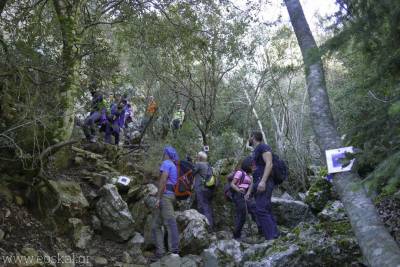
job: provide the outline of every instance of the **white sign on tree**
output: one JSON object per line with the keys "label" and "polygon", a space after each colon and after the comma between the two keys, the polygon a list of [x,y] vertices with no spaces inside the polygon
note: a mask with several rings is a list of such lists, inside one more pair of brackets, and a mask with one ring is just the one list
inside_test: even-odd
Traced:
{"label": "white sign on tree", "polygon": [[346,153],[353,153],[353,147],[344,147],[338,149],[326,150],[326,156],[328,171],[328,173],[334,173],[350,171],[353,165],[355,159],[352,159],[348,165],[344,166],[342,160],[346,158]]}

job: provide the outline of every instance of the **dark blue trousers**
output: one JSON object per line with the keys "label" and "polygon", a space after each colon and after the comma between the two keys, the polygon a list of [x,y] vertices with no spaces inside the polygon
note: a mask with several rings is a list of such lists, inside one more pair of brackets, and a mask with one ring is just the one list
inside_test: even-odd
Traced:
{"label": "dark blue trousers", "polygon": [[254,194],[256,210],[256,215],[257,219],[260,224],[264,236],[266,240],[274,239],[279,236],[279,232],[277,226],[276,221],[272,213],[272,205],[271,201],[272,193],[275,185],[271,176],[267,181],[266,186],[266,190],[263,192],[257,192],[258,182],[254,184],[254,191],[253,189]]}
{"label": "dark blue trousers", "polygon": [[235,207],[235,214],[236,212],[235,221],[235,225],[233,233],[233,237],[236,238],[240,238],[241,236],[241,232],[246,220],[247,213],[250,213],[251,217],[256,223],[259,228],[261,227],[258,222],[257,220],[255,203],[250,198],[247,202],[244,198],[244,194],[239,193],[237,192],[233,192],[232,196]]}
{"label": "dark blue trousers", "polygon": [[195,188],[196,197],[197,201],[197,205],[198,211],[202,214],[207,218],[210,225],[210,227],[213,231],[214,224],[212,206],[212,197],[213,199],[214,190],[213,189],[203,188],[200,186],[197,188]]}

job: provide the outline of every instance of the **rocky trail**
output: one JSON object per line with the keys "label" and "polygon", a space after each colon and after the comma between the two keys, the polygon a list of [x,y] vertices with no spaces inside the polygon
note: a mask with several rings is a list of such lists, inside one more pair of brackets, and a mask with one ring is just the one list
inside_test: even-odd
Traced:
{"label": "rocky trail", "polygon": [[[154,266],[358,266],[364,266],[362,257],[342,204],[337,200],[329,182],[316,177],[307,193],[294,196],[276,190],[273,200],[273,212],[277,219],[282,237],[272,241],[263,241],[257,233],[257,226],[249,219],[245,226],[242,242],[232,239],[233,218],[234,214],[233,205],[224,199],[222,188],[218,188],[213,205],[217,230],[211,233],[205,217],[192,208],[192,201],[180,202],[176,213],[180,236],[181,256],[169,255],[150,265],[148,259],[154,254],[150,230],[151,212],[157,188],[154,184],[157,173],[146,172],[143,167],[147,155],[140,150],[132,151],[105,144],[78,144],[64,149],[50,157],[47,174],[51,178],[48,183],[38,182],[31,191],[21,192],[12,187],[0,187],[0,266]],[[392,214],[398,211],[398,202],[394,200],[380,206],[381,214],[394,236],[398,238],[398,217]],[[233,160],[223,159],[213,166],[216,173],[222,179],[232,170]],[[67,156],[70,164],[58,172],[57,158]],[[115,184],[119,176],[127,176],[132,181],[127,185]]]}

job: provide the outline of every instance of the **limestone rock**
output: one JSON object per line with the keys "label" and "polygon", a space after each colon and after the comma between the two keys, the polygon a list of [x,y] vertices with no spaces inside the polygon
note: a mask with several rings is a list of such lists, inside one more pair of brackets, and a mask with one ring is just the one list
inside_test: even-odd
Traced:
{"label": "limestone rock", "polygon": [[134,221],[126,203],[122,199],[118,192],[116,187],[110,184],[106,184],[106,185],[102,187],[99,193],[101,197],[96,205],[96,211],[98,216],[102,223],[104,233],[114,240],[119,241],[125,241],[134,235],[135,231],[134,226]]}
{"label": "limestone rock", "polygon": [[101,222],[99,218],[95,215],[92,215],[91,218],[91,224],[94,230],[99,231],[102,229]]}
{"label": "limestone rock", "polygon": [[207,218],[196,210],[192,209],[181,212],[177,212],[177,221],[180,232],[180,245],[182,254],[200,254],[203,250],[203,249],[207,248],[210,243],[210,237],[207,230],[208,224]]}
{"label": "limestone rock", "polygon": [[76,218],[71,218],[70,217],[69,222],[71,224],[73,233],[72,234],[73,240],[75,247],[82,249],[85,249],[92,238],[93,235],[93,231],[89,226],[85,226],[80,219]]}
{"label": "limestone rock", "polygon": [[297,266],[301,267],[316,266],[351,266],[361,254],[354,237],[350,235],[339,235],[333,231],[330,236],[318,225],[313,225],[304,223],[300,223],[294,230],[283,239],[278,239],[264,242],[264,243],[253,245],[246,249],[242,259],[241,266],[272,266],[276,267]]}
{"label": "limestone rock", "polygon": [[51,191],[56,193],[56,200],[47,198],[44,196],[46,200],[50,202],[46,204],[52,204],[54,207],[54,203],[59,203],[58,209],[56,209],[57,215],[61,215],[62,218],[79,217],[86,213],[86,209],[90,206],[83,194],[80,186],[78,183],[69,181],[56,181],[50,180],[49,183],[52,188]]}
{"label": "limestone rock", "polygon": [[147,249],[151,247],[154,244],[153,239],[151,228],[152,222],[152,214],[150,214],[146,217],[146,221],[145,226],[143,231],[144,243],[144,248]]}
{"label": "limestone rock", "polygon": [[143,255],[142,252],[141,248],[144,244],[144,237],[139,233],[135,233],[135,235],[128,241],[128,245],[129,253],[135,260],[136,263],[145,264],[147,263],[147,261]]}
{"label": "limestone rock", "polygon": [[340,221],[345,220],[347,219],[347,215],[345,211],[345,209],[341,201],[334,201],[332,202],[328,202],[328,203],[325,207],[318,215],[318,216],[321,220],[328,221]]}
{"label": "limestone rock", "polygon": [[124,263],[128,263],[128,264],[132,263],[133,259],[132,258],[128,252],[124,251],[122,257],[122,259]]}
{"label": "limestone rock", "polygon": [[220,241],[213,242],[210,247],[204,250],[201,256],[203,260],[204,266],[210,267],[225,266],[238,266],[242,260],[243,254],[243,249],[241,245],[238,241],[234,240],[218,240]]}
{"label": "limestone rock", "polygon": [[306,195],[305,202],[305,203],[309,205],[312,210],[317,213],[320,212],[331,198],[331,188],[332,186],[326,179],[322,178],[317,178],[312,184],[309,190]]}
{"label": "limestone rock", "polygon": [[202,258],[200,256],[194,255],[187,255],[181,258],[181,267],[197,267],[202,266]]}
{"label": "limestone rock", "polygon": [[128,192],[128,200],[131,201],[137,201],[146,197],[150,196],[154,196],[157,194],[158,190],[158,188],[153,184],[148,184],[144,185],[139,185],[131,187]]}
{"label": "limestone rock", "polygon": [[307,205],[301,201],[289,200],[281,198],[272,197],[272,210],[273,214],[276,218],[278,224],[290,228],[294,227],[301,222],[310,222],[315,220],[315,216],[312,213]]}
{"label": "limestone rock", "polygon": [[[281,251],[278,251],[266,257],[260,261],[256,262],[245,262],[243,266],[248,267],[256,267],[263,266],[270,267],[274,266],[278,267],[278,266],[282,267],[287,266],[292,266],[293,262],[291,260],[291,256],[294,254],[298,253],[300,249],[297,245],[292,245],[287,248]],[[298,266],[300,265],[296,265],[294,266]]]}
{"label": "limestone rock", "polygon": [[171,267],[182,266],[181,263],[181,259],[179,255],[177,254],[170,254],[165,256],[158,261],[151,264],[150,263],[150,267]]}
{"label": "limestone rock", "polygon": [[63,259],[59,265],[61,267],[75,267],[75,263],[71,260],[69,260],[71,256],[69,255],[64,251],[59,251],[57,256],[61,259]]}
{"label": "limestone rock", "polygon": [[280,196],[280,198],[288,200],[295,200],[289,193],[285,192]]}
{"label": "limestone rock", "polygon": [[142,199],[130,205],[130,211],[133,217],[134,219],[135,217],[134,228],[137,232],[138,231],[142,232],[145,226],[147,216],[151,213],[151,211],[145,203],[146,202]]}
{"label": "limestone rock", "polygon": [[108,261],[107,259],[103,257],[98,256],[94,258],[94,262],[95,266],[108,266]]}

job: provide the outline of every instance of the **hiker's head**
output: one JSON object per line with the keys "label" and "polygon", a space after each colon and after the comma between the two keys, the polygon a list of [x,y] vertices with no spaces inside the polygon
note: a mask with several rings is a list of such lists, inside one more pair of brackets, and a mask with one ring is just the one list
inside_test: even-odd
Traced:
{"label": "hiker's head", "polygon": [[154,96],[150,96],[149,99],[151,101],[155,100],[154,99]]}
{"label": "hiker's head", "polygon": [[114,99],[117,103],[118,102],[121,100],[121,94],[117,93],[115,93],[114,95]]}
{"label": "hiker's head", "polygon": [[243,160],[241,165],[241,169],[248,174],[251,174],[253,171],[253,158],[250,156],[249,156],[244,159]]}
{"label": "hiker's head", "polygon": [[263,136],[261,132],[259,131],[253,131],[251,134],[249,141],[249,145],[252,146],[256,144],[261,143],[263,140]]}
{"label": "hiker's head", "polygon": [[179,102],[177,105],[178,110],[179,109],[181,108],[181,104]]}
{"label": "hiker's head", "polygon": [[197,156],[197,160],[202,162],[206,162],[208,157],[206,153],[204,151],[200,151]]}
{"label": "hiker's head", "polygon": [[164,149],[164,159],[169,159],[173,161],[174,161],[174,162],[179,160],[179,157],[177,151],[171,146],[166,146]]}

